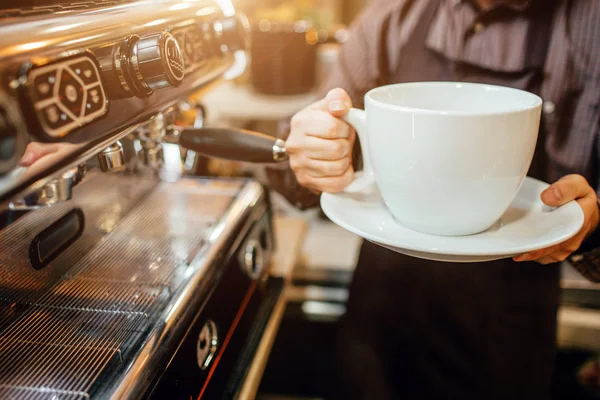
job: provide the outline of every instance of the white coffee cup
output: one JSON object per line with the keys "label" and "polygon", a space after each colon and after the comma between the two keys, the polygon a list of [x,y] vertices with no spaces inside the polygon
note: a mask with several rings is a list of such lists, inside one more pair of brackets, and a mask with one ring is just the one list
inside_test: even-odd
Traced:
{"label": "white coffee cup", "polygon": [[474,234],[487,230],[501,217],[515,197],[531,164],[536,144],[540,122],[542,101],[538,96],[522,90],[483,84],[440,82],[406,83],[380,87],[369,91],[365,97],[365,110],[351,109],[344,119],[356,129],[364,160],[363,174],[359,174],[345,192],[359,192],[375,182],[387,207],[398,222],[413,230],[428,234],[454,236]]}

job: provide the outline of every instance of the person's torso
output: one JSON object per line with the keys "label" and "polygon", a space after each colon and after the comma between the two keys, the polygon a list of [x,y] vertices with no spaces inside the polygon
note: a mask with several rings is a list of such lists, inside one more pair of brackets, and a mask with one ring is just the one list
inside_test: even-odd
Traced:
{"label": "person's torso", "polygon": [[530,91],[540,95],[544,101],[542,127],[535,158],[530,175],[551,182],[564,174],[577,173],[584,175],[597,188],[597,153],[594,149],[597,133],[600,128],[600,3],[588,0],[571,0],[535,1],[526,11],[502,7],[483,12],[478,11],[470,2],[457,0],[406,0],[394,8],[388,8],[389,15],[382,17],[382,33],[380,47],[385,54],[386,63],[381,63],[380,79],[377,85],[400,82],[437,80],[478,82],[508,86]]}

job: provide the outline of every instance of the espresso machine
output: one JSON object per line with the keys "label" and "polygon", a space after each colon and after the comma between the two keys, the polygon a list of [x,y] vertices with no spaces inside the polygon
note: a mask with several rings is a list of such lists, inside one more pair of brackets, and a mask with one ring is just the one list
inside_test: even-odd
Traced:
{"label": "espresso machine", "polygon": [[[201,100],[203,91],[220,81],[247,45],[248,23],[226,0],[44,0],[0,6],[0,399],[233,399],[237,396],[283,283],[266,274],[274,245],[270,201],[264,187],[251,179],[200,178],[193,174],[197,154],[180,146],[181,131],[191,138],[203,126],[204,114]],[[21,160],[26,151],[33,159]]]}

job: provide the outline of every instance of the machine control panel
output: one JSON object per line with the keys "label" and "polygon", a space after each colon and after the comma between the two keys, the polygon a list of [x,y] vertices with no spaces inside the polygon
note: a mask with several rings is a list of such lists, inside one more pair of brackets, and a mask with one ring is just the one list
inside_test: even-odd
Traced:
{"label": "machine control panel", "polygon": [[226,51],[233,52],[240,50],[246,50],[248,47],[248,40],[249,24],[246,18],[242,15],[235,15],[235,16],[205,21],[175,28],[171,32],[181,47],[185,62],[185,72],[189,73],[199,68],[209,59],[222,56]]}
{"label": "machine control panel", "polygon": [[[231,53],[247,49],[249,28],[246,18],[241,15],[227,17],[215,15],[183,20],[180,24],[167,25],[148,31],[120,36],[104,43],[78,49],[55,56],[36,60],[21,65],[21,73],[14,82],[20,90],[21,102],[30,133],[45,141],[59,141],[68,135],[110,113],[109,106],[119,100],[132,99],[124,103],[128,107],[139,107],[137,99],[145,99],[162,89],[175,89],[157,98],[168,97],[182,85],[184,93],[186,86],[182,84],[186,76],[219,69],[232,59]],[[101,124],[105,127],[124,123],[112,120]],[[89,130],[82,129],[79,137],[90,136]],[[189,82],[197,84],[198,79]]]}
{"label": "machine control panel", "polygon": [[101,82],[98,68],[90,55],[83,54],[39,67],[31,69],[28,76],[29,86],[29,97],[32,101],[34,109],[43,130],[47,135],[53,138],[59,138],[64,136],[74,129],[84,125],[106,114],[108,110],[108,102]]}
{"label": "machine control panel", "polygon": [[199,67],[211,57],[211,54],[209,53],[207,44],[203,39],[203,34],[199,24],[190,25],[173,29],[172,34],[180,45],[184,59],[185,68],[185,72],[189,73],[195,70]]}

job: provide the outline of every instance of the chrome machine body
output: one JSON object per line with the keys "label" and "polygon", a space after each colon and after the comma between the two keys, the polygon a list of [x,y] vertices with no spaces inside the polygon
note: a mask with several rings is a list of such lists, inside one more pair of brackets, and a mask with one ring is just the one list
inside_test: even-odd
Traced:
{"label": "chrome machine body", "polygon": [[[178,147],[180,125],[201,126],[203,115],[197,97],[205,87],[218,81],[234,63],[235,55],[246,48],[247,23],[227,2],[207,0],[90,1],[72,2],[46,0],[28,8],[0,9],[0,398],[20,399],[235,398],[281,285],[266,275],[273,244],[270,204],[265,190],[255,181],[201,178],[185,173],[190,152]],[[27,145],[45,149],[45,155],[28,167],[18,165]]]}

